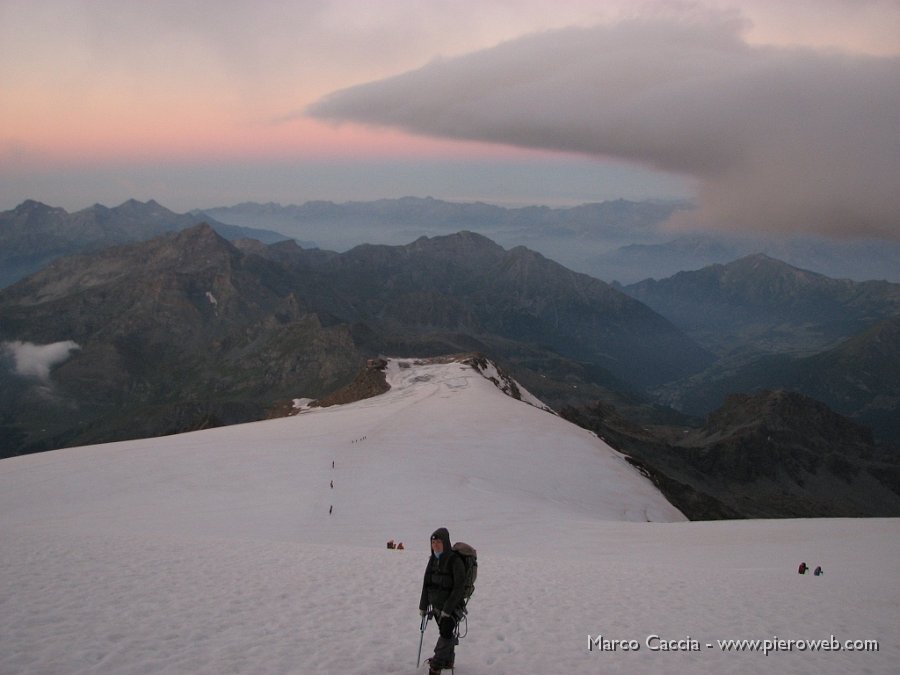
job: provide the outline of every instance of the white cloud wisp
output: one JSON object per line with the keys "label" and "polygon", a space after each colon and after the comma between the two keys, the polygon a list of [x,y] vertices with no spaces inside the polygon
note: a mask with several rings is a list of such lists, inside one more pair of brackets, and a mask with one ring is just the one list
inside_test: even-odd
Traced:
{"label": "white cloud wisp", "polygon": [[76,342],[69,340],[43,345],[19,341],[11,341],[2,343],[1,348],[12,356],[15,373],[24,377],[33,378],[45,383],[49,382],[51,368],[64,362],[69,358],[71,351],[81,349]]}

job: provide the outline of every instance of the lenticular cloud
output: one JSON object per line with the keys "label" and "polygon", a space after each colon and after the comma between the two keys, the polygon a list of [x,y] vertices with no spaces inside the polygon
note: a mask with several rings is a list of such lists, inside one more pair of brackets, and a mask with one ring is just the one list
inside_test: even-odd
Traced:
{"label": "lenticular cloud", "polygon": [[896,215],[900,210],[900,117],[900,58],[866,56],[809,49],[754,46],[741,39],[742,22],[720,15],[687,21],[651,20],[588,28],[572,28],[531,35],[458,58],[434,61],[415,71],[333,93],[310,107],[307,114],[321,119],[393,127],[420,134],[586,154],[624,160],[697,178],[697,209],[688,216],[693,224],[711,227],[853,235],[900,236]]}

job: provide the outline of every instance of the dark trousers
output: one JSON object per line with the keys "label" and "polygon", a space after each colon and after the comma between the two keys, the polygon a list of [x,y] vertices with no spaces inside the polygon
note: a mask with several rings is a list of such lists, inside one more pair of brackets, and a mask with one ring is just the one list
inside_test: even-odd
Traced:
{"label": "dark trousers", "polygon": [[433,668],[448,667],[454,663],[455,651],[455,645],[459,643],[455,635],[456,621],[451,617],[446,617],[439,621],[438,624],[440,635],[435,646],[433,658],[431,664]]}

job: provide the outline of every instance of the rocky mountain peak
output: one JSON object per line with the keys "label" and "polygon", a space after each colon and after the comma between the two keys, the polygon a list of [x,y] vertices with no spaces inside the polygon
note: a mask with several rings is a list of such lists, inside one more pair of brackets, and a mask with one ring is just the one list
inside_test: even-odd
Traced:
{"label": "rocky mountain peak", "polygon": [[419,253],[428,253],[456,259],[469,258],[476,260],[486,258],[495,260],[505,252],[504,248],[487,237],[471,231],[461,231],[454,234],[435,237],[421,237],[406,247],[410,252]]}
{"label": "rocky mountain peak", "polygon": [[820,274],[798,268],[764,254],[758,253],[741,258],[723,267],[723,282],[728,283],[746,283],[750,282],[771,284],[776,283],[785,290],[788,286],[805,287],[834,283],[834,281]]}
{"label": "rocky mountain peak", "polygon": [[159,203],[152,199],[146,202],[141,202],[135,199],[130,199],[111,210],[121,214],[144,216],[156,215],[154,216],[165,215],[177,216],[174,213],[159,204]]}
{"label": "rocky mountain peak", "polygon": [[[53,216],[66,215],[65,210],[57,207],[52,207],[36,200],[28,199],[23,202],[13,210],[13,215],[17,220],[24,219],[28,222],[45,219]],[[0,219],[1,224],[3,219]]]}
{"label": "rocky mountain peak", "polygon": [[17,206],[14,210],[18,213],[26,213],[37,210],[49,209],[52,208],[38,201],[30,199],[27,199]]}
{"label": "rocky mountain peak", "polygon": [[201,222],[194,226],[185,229],[175,233],[173,239],[180,244],[203,243],[215,245],[221,245],[230,246],[230,244],[223,238],[206,222]]}
{"label": "rocky mountain peak", "polygon": [[727,397],[724,406],[709,415],[706,427],[706,436],[731,436],[753,434],[766,437],[784,433],[803,438],[805,444],[814,448],[818,439],[823,439],[828,446],[844,443],[847,447],[870,446],[873,442],[871,432],[832,410],[823,403],[796,392],[781,390],[768,390],[752,394],[733,394]]}
{"label": "rocky mountain peak", "polygon": [[194,272],[198,270],[214,267],[221,273],[232,267],[235,260],[241,256],[237,248],[218,234],[209,224],[203,223],[153,240],[146,245],[133,245],[129,247],[139,255],[149,254],[141,264],[147,269],[185,273]]}

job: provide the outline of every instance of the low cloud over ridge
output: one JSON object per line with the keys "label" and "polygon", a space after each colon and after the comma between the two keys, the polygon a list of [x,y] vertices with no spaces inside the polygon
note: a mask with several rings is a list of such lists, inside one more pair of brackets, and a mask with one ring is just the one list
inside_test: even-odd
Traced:
{"label": "low cloud over ridge", "polygon": [[71,351],[81,349],[76,342],[70,340],[43,345],[19,341],[3,342],[0,346],[0,350],[7,352],[13,358],[14,371],[20,376],[34,378],[42,382],[49,382],[51,368],[66,361],[70,355]]}
{"label": "low cloud over ridge", "polygon": [[642,20],[589,28],[571,28],[530,35],[461,57],[434,61],[415,71],[333,93],[312,105],[306,113],[319,119],[398,128],[423,135],[481,141],[615,158],[694,177],[697,181],[697,209],[684,216],[684,224],[725,229],[847,236],[900,237],[900,57],[875,57],[832,51],[750,45],[741,37],[742,22],[726,15],[693,16],[692,20]]}

